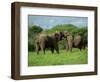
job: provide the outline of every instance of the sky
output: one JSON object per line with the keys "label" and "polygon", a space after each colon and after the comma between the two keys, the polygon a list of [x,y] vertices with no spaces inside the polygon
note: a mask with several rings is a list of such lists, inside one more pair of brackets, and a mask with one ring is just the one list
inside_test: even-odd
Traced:
{"label": "sky", "polygon": [[53,27],[54,26],[60,24],[58,25],[63,24],[72,24],[78,27],[83,27],[88,26],[88,18],[86,17],[78,17],[64,16],[44,16],[46,15],[43,16],[39,15],[41,16],[37,15],[29,15],[28,18],[28,24],[29,26],[36,25],[40,26],[44,29],[49,29]]}

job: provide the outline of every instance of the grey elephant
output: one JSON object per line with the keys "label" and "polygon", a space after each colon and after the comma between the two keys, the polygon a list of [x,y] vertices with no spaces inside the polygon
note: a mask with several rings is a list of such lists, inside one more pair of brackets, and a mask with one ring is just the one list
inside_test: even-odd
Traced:
{"label": "grey elephant", "polygon": [[73,43],[73,38],[72,34],[68,32],[64,32],[64,34],[66,41],[66,51],[70,50],[71,51],[72,51]]}
{"label": "grey elephant", "polygon": [[55,49],[56,51],[59,55],[59,50],[58,43],[61,39],[62,41],[62,39],[64,36],[63,32],[58,32],[54,33],[54,34],[50,36],[46,34],[40,34],[38,37],[36,41],[36,50],[38,55],[39,53],[39,51],[42,50],[45,55],[45,52],[46,48],[49,48],[53,54]]}
{"label": "grey elephant", "polygon": [[78,48],[81,50],[83,46],[83,43],[82,36],[79,34],[74,37],[73,47]]}
{"label": "grey elephant", "polygon": [[79,48],[81,50],[83,47],[84,49],[87,44],[87,42],[84,37],[83,37],[81,32],[77,34],[74,38],[74,42],[73,47]]}
{"label": "grey elephant", "polygon": [[79,48],[81,50],[84,46],[85,48],[86,43],[86,41],[85,43],[82,37],[82,35],[83,34],[79,33],[75,36],[73,37],[71,33],[67,32],[64,33],[66,40],[66,48],[67,52],[68,50],[72,51],[72,48]]}

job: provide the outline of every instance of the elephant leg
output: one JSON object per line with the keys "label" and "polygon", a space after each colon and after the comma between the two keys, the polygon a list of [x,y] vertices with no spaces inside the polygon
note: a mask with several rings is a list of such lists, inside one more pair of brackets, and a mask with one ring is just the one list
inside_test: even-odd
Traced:
{"label": "elephant leg", "polygon": [[82,47],[78,48],[80,49],[81,52]]}
{"label": "elephant leg", "polygon": [[85,44],[83,44],[82,48],[85,49]]}
{"label": "elephant leg", "polygon": [[68,44],[66,44],[66,51],[68,51]]}
{"label": "elephant leg", "polygon": [[55,47],[56,52],[59,54],[59,48],[57,44]]}
{"label": "elephant leg", "polygon": [[54,48],[51,48],[52,55],[54,52]]}
{"label": "elephant leg", "polygon": [[72,46],[70,49],[70,52],[72,52]]}
{"label": "elephant leg", "polygon": [[37,52],[37,54],[39,54],[39,50],[40,51],[38,47]]}
{"label": "elephant leg", "polygon": [[36,48],[37,55],[38,53],[39,55],[40,47],[37,43]]}
{"label": "elephant leg", "polygon": [[82,47],[83,46],[79,45],[78,44],[77,49],[78,47],[81,52]]}
{"label": "elephant leg", "polygon": [[43,45],[45,44],[41,45],[41,49],[45,55],[45,45]]}
{"label": "elephant leg", "polygon": [[69,47],[70,52],[72,52],[72,44],[70,44]]}
{"label": "elephant leg", "polygon": [[44,47],[43,52],[45,55],[45,49]]}

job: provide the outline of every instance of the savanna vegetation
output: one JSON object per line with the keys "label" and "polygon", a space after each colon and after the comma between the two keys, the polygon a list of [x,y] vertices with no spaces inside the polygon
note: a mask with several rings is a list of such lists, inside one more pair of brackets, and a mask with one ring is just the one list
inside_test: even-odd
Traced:
{"label": "savanna vegetation", "polygon": [[71,64],[69,65],[78,64],[84,64],[88,63],[87,58],[88,57],[87,53],[87,49],[83,50],[80,52],[81,51],[77,49],[77,48],[72,50],[74,51],[72,52],[68,52],[70,51],[66,52],[65,50],[60,50],[60,54],[55,53],[53,54],[49,51],[51,50],[47,50],[45,55],[42,53],[44,52],[40,52],[40,53],[38,56],[36,52],[29,52],[28,63],[29,66],[42,66],[57,65],[67,65]]}
{"label": "savanna vegetation", "polygon": [[73,48],[72,52],[68,51],[67,53],[65,49],[66,48],[65,43],[65,39],[63,39],[63,40],[59,42],[59,46],[60,52],[58,55],[55,51],[53,55],[50,51],[51,50],[46,50],[46,54],[44,55],[41,51],[40,54],[37,55],[36,52],[36,39],[38,36],[38,34],[43,33],[47,33],[45,34],[50,35],[56,32],[56,31],[60,32],[59,31],[65,32],[63,31],[67,31],[71,33],[74,38],[78,33],[81,33],[82,35],[82,39],[83,37],[84,42],[88,42],[87,41],[88,32],[87,27],[78,27],[71,24],[64,24],[62,25],[57,25],[53,27],[50,29],[43,29],[42,27],[35,25],[32,26],[28,28],[28,65],[31,66],[36,66],[51,65],[57,65],[72,64],[86,64],[87,62],[88,55],[87,54],[87,48],[83,49],[80,51],[79,49],[75,48]]}

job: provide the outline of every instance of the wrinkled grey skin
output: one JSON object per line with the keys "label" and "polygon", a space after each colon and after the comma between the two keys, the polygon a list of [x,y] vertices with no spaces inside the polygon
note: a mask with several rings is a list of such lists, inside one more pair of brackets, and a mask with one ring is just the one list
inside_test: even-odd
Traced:
{"label": "wrinkled grey skin", "polygon": [[36,50],[38,55],[39,53],[39,51],[42,50],[45,55],[45,49],[48,48],[50,49],[53,54],[55,49],[56,51],[59,55],[59,50],[58,43],[61,39],[62,41],[62,39],[64,36],[65,35],[61,32],[57,33],[56,33],[50,36],[49,36],[45,34],[40,34],[37,39],[36,42]]}
{"label": "wrinkled grey skin", "polygon": [[78,35],[74,37],[74,43],[73,47],[79,48],[81,51],[83,44],[82,36],[78,34]]}
{"label": "wrinkled grey skin", "polygon": [[63,33],[65,34],[66,42],[66,51],[70,50],[71,51],[72,51],[73,43],[73,36],[68,32]]}

